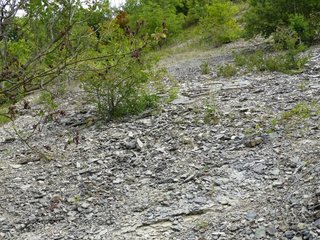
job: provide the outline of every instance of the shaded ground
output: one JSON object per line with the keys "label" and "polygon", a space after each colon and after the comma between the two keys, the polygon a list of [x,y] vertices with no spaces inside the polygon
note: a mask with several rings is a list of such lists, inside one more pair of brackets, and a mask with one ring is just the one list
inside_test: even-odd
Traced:
{"label": "shaded ground", "polygon": [[[81,104],[81,93],[69,93],[61,107],[68,114],[57,123],[45,123],[43,130],[28,141],[30,145],[47,151],[53,157],[51,161],[40,161],[35,154],[15,137],[9,125],[0,129],[0,239],[179,239],[183,240],[212,239],[320,239],[319,171],[320,141],[318,104],[320,99],[320,48],[316,47],[310,51],[311,60],[303,73],[293,76],[276,73],[260,73],[237,76],[227,79],[216,77],[216,66],[231,59],[230,52],[242,47],[237,45],[230,45],[220,52],[208,52],[190,57],[172,57],[163,64],[176,79],[180,88],[180,94],[178,98],[155,113],[113,122],[104,125],[99,123],[91,125],[92,109]],[[311,108],[311,116],[305,119],[295,117],[281,121],[281,114],[302,102]],[[28,111],[16,121],[17,128],[29,132],[37,120]],[[213,72],[202,76],[199,66],[207,60]],[[80,145],[70,143],[79,131]]]}

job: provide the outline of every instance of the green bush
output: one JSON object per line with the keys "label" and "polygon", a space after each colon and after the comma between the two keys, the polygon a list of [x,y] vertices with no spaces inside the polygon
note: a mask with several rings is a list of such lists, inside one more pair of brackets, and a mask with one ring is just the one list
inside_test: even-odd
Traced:
{"label": "green bush", "polygon": [[220,76],[228,78],[234,76],[235,76],[238,71],[237,67],[233,64],[225,64],[227,65],[223,65],[218,68],[218,72],[217,75]]}
{"label": "green bush", "polygon": [[238,66],[242,67],[244,66],[250,71],[255,71],[253,70],[259,71],[263,71],[267,69],[264,67],[265,63],[265,54],[261,51],[257,51],[253,53],[245,53],[235,54],[234,57],[234,61],[237,67]]}
{"label": "green bush", "polygon": [[[107,119],[122,116],[128,114],[136,114],[143,111],[149,107],[154,107],[159,97],[149,92],[151,80],[156,79],[155,73],[151,68],[156,59],[147,59],[145,52],[149,43],[147,39],[143,39],[135,36],[127,36],[121,28],[116,24],[112,22],[106,22],[100,26],[100,37],[92,36],[91,44],[97,46],[97,48],[90,50],[94,60],[82,65],[85,73],[82,77],[84,89],[88,92],[90,101],[96,104],[99,114]],[[105,56],[111,56],[107,59]]]}
{"label": "green bush", "polygon": [[205,102],[204,110],[205,108],[204,119],[204,123],[209,124],[215,124],[219,123],[220,119],[220,115],[219,112],[218,107],[215,100],[213,96],[209,96],[211,97]]}
{"label": "green bush", "polygon": [[204,17],[206,13],[206,6],[212,1],[208,0],[187,0],[183,2],[186,9],[185,14],[186,15],[185,24],[187,26],[193,25],[199,23],[200,19]]}
{"label": "green bush", "polygon": [[10,117],[8,115],[8,107],[2,106],[0,108],[0,126],[4,125],[6,123],[11,121]]}
{"label": "green bush", "polygon": [[[282,39],[275,46],[275,48],[281,50],[280,52],[276,52],[267,54],[259,50],[253,53],[241,54],[234,54],[234,61],[236,65],[241,67],[244,66],[250,71],[274,71],[281,72],[289,74],[300,72],[309,59],[298,55],[305,49],[303,45],[295,45],[295,38],[291,38],[287,36],[287,38],[284,42]],[[278,37],[281,38],[286,35],[282,35]],[[287,50],[283,50],[283,48],[287,48]],[[280,33],[283,34],[283,32]]]}
{"label": "green bush", "polygon": [[[153,107],[158,102],[158,97],[151,93],[154,87],[150,81],[157,78],[157,73],[151,68],[157,60],[151,57],[147,58],[146,53],[155,41],[148,38],[147,34],[141,34],[127,32],[124,26],[120,26],[117,20],[112,20],[108,3],[93,3],[85,10],[79,1],[58,0],[44,4],[40,1],[31,1],[22,6],[14,5],[18,7],[23,7],[26,15],[20,18],[13,16],[8,19],[7,24],[0,30],[0,76],[1,80],[0,93],[0,105],[12,105],[34,90],[41,89],[40,100],[46,107],[48,111],[55,110],[58,106],[54,101],[54,88],[58,89],[68,81],[81,79],[84,87],[93,103],[95,103],[100,114],[109,118],[122,115],[138,113],[149,107]],[[160,12],[159,7],[152,8],[152,1],[143,7],[148,8],[149,18],[157,21],[163,17],[174,15],[175,19],[168,18],[168,26],[177,27],[179,18],[171,10],[167,12],[162,11],[160,16],[156,15]],[[0,8],[10,9],[10,2],[2,2]],[[151,22],[151,24],[158,25],[159,22]],[[43,91],[47,87],[51,92]]]}
{"label": "green bush", "polygon": [[19,1],[6,1],[0,3],[0,9],[6,9],[14,6],[21,8],[25,11],[25,16],[19,18],[13,14],[8,17],[5,24],[1,27],[0,36],[0,76],[1,80],[0,95],[0,104],[5,104],[9,103],[14,104],[27,95],[38,89],[42,89],[50,83],[57,84],[65,79],[67,68],[71,69],[70,62],[74,62],[74,59],[85,49],[80,44],[87,34],[87,26],[80,19],[81,6],[80,2],[66,1],[51,1],[45,4],[40,1],[27,1],[21,5]]}
{"label": "green bush", "polygon": [[135,29],[137,22],[143,22],[145,26],[141,30],[141,34],[152,34],[156,32],[160,32],[165,31],[169,34],[175,34],[181,31],[183,27],[185,15],[182,13],[178,13],[176,8],[179,4],[178,1],[167,1],[163,0],[157,1],[146,0],[142,1],[132,0],[128,0],[125,6],[125,9],[128,14],[130,28]]}
{"label": "green bush", "polygon": [[306,19],[303,15],[299,14],[294,14],[289,16],[289,28],[293,30],[292,31],[296,32],[299,39],[302,42],[308,43],[312,41],[314,37],[315,33],[312,32],[309,20]]}
{"label": "green bush", "polygon": [[274,50],[278,51],[282,51],[283,52],[279,54],[279,58],[283,57],[282,61],[280,58],[279,62],[283,62],[284,62],[285,68],[289,70],[301,70],[308,60],[308,58],[299,56],[299,54],[303,52],[306,48],[304,44],[302,43],[298,34],[296,31],[286,27],[282,28],[278,28],[276,32],[273,35],[274,42],[273,45]]}
{"label": "green bush", "polygon": [[274,33],[273,34],[273,46],[274,50],[279,51],[293,49],[297,49],[297,47],[302,48],[300,47],[304,46],[299,43],[299,38],[297,32],[296,32],[288,27],[278,27]]}
{"label": "green bush", "polygon": [[249,37],[260,34],[267,37],[276,31],[278,27],[288,27],[297,32],[299,39],[305,43],[310,43],[319,37],[319,24],[320,0],[301,0],[297,1],[279,0],[250,0],[249,3],[250,6],[244,17],[246,31]]}
{"label": "green bush", "polygon": [[281,114],[281,119],[284,120],[288,120],[295,117],[298,118],[305,119],[310,118],[312,111],[312,110],[309,104],[304,102],[300,102],[302,103],[299,103],[292,109],[288,111],[286,111]]}
{"label": "green bush", "polygon": [[209,74],[210,72],[210,67],[208,62],[206,61],[204,62],[200,65],[201,73],[205,75],[205,74]]}
{"label": "green bush", "polygon": [[226,0],[218,0],[213,2],[209,5],[207,5],[206,10],[206,15],[200,19],[200,24],[202,29],[202,33],[207,41],[211,42],[215,45],[222,45],[220,44],[231,42],[239,38],[241,33],[241,30],[237,22],[235,17],[238,12],[237,6],[231,2]]}

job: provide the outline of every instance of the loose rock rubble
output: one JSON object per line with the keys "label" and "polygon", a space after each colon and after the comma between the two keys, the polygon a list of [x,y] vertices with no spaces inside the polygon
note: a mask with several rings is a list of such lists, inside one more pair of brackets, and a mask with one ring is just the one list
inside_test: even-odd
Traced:
{"label": "loose rock rubble", "polygon": [[[0,129],[0,239],[32,240],[41,239],[177,239],[185,240],[216,239],[320,239],[320,150],[319,113],[313,110],[309,118],[281,120],[281,114],[302,102],[320,105],[320,47],[310,49],[311,58],[304,72],[293,76],[277,73],[251,73],[226,79],[216,77],[216,65],[233,60],[228,54],[207,54],[205,59],[191,58],[167,63],[169,72],[179,82],[180,92],[178,98],[157,112],[105,123],[94,121],[94,109],[81,103],[81,93],[71,93],[64,98],[61,107],[66,113],[58,122],[44,123],[41,132],[35,134],[24,144],[8,124]],[[15,121],[17,131],[23,130],[24,134],[33,131],[33,125],[39,120],[28,110]],[[201,75],[200,64],[208,60],[213,71],[207,75]],[[48,160],[41,159],[34,149],[40,150],[50,156]],[[214,107],[214,112],[207,110]]]}

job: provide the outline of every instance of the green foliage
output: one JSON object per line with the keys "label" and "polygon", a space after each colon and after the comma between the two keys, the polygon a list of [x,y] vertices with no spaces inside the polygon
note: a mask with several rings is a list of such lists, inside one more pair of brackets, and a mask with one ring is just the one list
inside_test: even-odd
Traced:
{"label": "green foliage", "polygon": [[261,51],[256,51],[256,52],[248,54],[236,54],[234,57],[235,64],[238,66],[245,66],[248,70],[249,71],[255,71],[253,70],[259,71],[263,71],[267,70],[265,62],[265,54]]}
{"label": "green foliage", "polygon": [[207,61],[204,62],[200,65],[201,73],[205,75],[205,74],[209,74],[210,72],[210,67]]}
{"label": "green foliage", "polygon": [[175,34],[181,31],[184,23],[185,16],[181,13],[177,13],[177,7],[181,4],[180,1],[170,1],[160,0],[156,1],[146,0],[142,1],[134,0],[129,0],[125,5],[125,9],[129,16],[129,24],[132,29],[136,27],[137,22],[144,22],[144,28],[140,30],[142,35],[151,34],[157,32],[163,32],[171,34]]}
{"label": "green foliage", "polygon": [[209,226],[209,222],[205,221],[199,221],[198,223],[197,221],[196,227],[199,229],[207,229]]}
{"label": "green foliage", "polygon": [[228,0],[217,0],[213,1],[207,0],[175,0],[171,1],[161,0],[154,1],[148,0],[144,0],[140,1],[136,0],[128,0],[125,5],[125,10],[128,14],[130,28],[133,29],[138,22],[143,22],[145,27],[142,31],[145,34],[151,34],[157,32],[163,32],[167,35],[173,36],[180,32],[183,28],[200,23],[201,27],[206,39],[214,42],[215,45],[232,41],[238,38],[240,34],[240,28],[235,19],[235,15],[239,12],[237,6],[232,2]]}
{"label": "green foliage", "polygon": [[273,129],[278,125],[278,120],[275,118],[274,117],[271,121],[271,125]]}
{"label": "green foliage", "polygon": [[220,119],[217,105],[214,99],[215,98],[211,96],[209,100],[206,101],[205,106],[204,122],[207,124],[216,124],[218,123]]}
{"label": "green foliage", "polygon": [[310,102],[302,101],[304,102],[299,102],[290,110],[285,111],[283,112],[277,117],[271,119],[269,124],[269,128],[266,133],[271,133],[276,131],[280,126],[286,128],[292,128],[292,127],[296,128],[297,124],[301,125],[301,123],[310,118],[313,116],[320,116],[320,107],[319,103],[315,100],[314,100]]}
{"label": "green foliage", "polygon": [[81,36],[87,34],[87,26],[80,24],[80,18],[81,6],[79,2],[62,0],[43,3],[39,1],[26,2],[23,6],[26,13],[24,17],[17,18],[12,14],[7,20],[8,24],[1,29],[0,44],[0,54],[1,58],[0,67],[0,79],[1,83],[0,94],[0,104],[9,103],[15,103],[27,94],[57,80],[62,81],[61,76],[66,72],[69,62],[74,61],[74,57],[80,53],[83,49],[79,47]]}
{"label": "green foliage", "polygon": [[179,87],[175,86],[174,86],[170,88],[168,94],[168,99],[165,101],[168,103],[172,102],[174,100],[178,97],[179,91]]}
{"label": "green foliage", "polygon": [[86,20],[87,25],[94,31],[96,32],[97,36],[99,36],[99,24],[107,20],[111,20],[112,12],[109,6],[109,1],[100,1],[93,4],[88,5],[88,8],[82,8],[79,14],[80,15],[82,19]]}
{"label": "green foliage", "polygon": [[26,2],[23,7],[27,15],[21,18],[10,16],[10,24],[0,31],[0,54],[1,58],[0,67],[0,104],[15,103],[28,94],[38,89],[42,89],[39,101],[45,105],[48,111],[56,110],[57,105],[51,92],[42,90],[49,85],[48,89],[61,89],[66,80],[81,79],[84,87],[95,104],[100,114],[109,118],[129,114],[135,114],[156,105],[158,97],[150,92],[156,87],[149,80],[157,80],[157,73],[151,69],[157,60],[150,55],[149,59],[145,54],[154,45],[161,39],[150,40],[147,33],[152,33],[162,26],[164,35],[166,27],[173,33],[182,27],[182,16],[175,14],[173,10],[178,3],[166,3],[166,1],[145,1],[143,5],[136,5],[138,9],[142,8],[146,23],[144,27],[140,26],[141,32],[127,32],[126,25],[122,25],[116,20],[112,20],[108,2],[88,3],[86,10],[79,1],[59,0],[47,2],[37,1]]}
{"label": "green foliage", "polygon": [[147,58],[145,52],[150,43],[148,39],[145,39],[131,35],[127,36],[121,28],[114,22],[106,22],[100,25],[100,37],[92,36],[91,43],[95,47],[89,52],[87,52],[85,57],[89,54],[95,57],[93,61],[88,61],[81,67],[87,72],[82,77],[83,87],[89,94],[91,101],[96,104],[99,114],[108,119],[113,117],[117,117],[129,114],[136,114],[143,111],[147,108],[154,106],[159,98],[150,93],[150,79],[156,79],[156,73],[152,72],[152,67],[156,60]]}
{"label": "green foliage", "polygon": [[237,6],[231,2],[227,0],[217,0],[206,6],[206,15],[200,19],[200,24],[202,28],[202,33],[207,41],[211,42],[215,45],[219,45],[225,43],[231,42],[239,38],[241,33],[240,27],[237,22],[235,17],[238,12]]}
{"label": "green foliage", "polygon": [[[298,35],[297,32],[296,32],[291,29],[287,27],[278,27],[274,33],[273,34],[273,48],[276,50],[280,51],[285,50],[289,50],[298,49],[303,47],[303,45],[298,43],[299,41]],[[301,51],[303,50],[302,48]]]}
{"label": "green foliage", "polygon": [[199,23],[200,19],[204,17],[205,17],[206,11],[206,6],[212,1],[208,0],[186,0],[184,1],[185,15],[186,15],[185,24],[187,26],[193,25]]}
{"label": "green foliage", "polygon": [[[290,49],[286,51],[278,52],[271,54],[264,53],[263,51],[257,51],[253,53],[245,54],[236,54],[234,57],[235,64],[238,66],[244,66],[250,71],[276,71],[291,74],[298,72],[300,72],[308,60],[308,57],[300,57],[299,54],[304,48],[302,47],[290,47]],[[288,44],[285,45],[289,46]]]}
{"label": "green foliage", "polygon": [[73,198],[74,203],[78,203],[81,202],[81,196],[79,195],[75,195]]}
{"label": "green foliage", "polygon": [[218,69],[218,76],[223,76],[221,77],[229,78],[236,75],[238,71],[237,67],[233,64],[227,64],[220,66]]}
{"label": "green foliage", "polygon": [[8,111],[8,107],[2,106],[0,109],[0,126],[10,121],[11,120],[7,115]]}
{"label": "green foliage", "polygon": [[11,121],[11,119],[4,115],[0,115],[0,126]]}
{"label": "green foliage", "polygon": [[294,118],[294,117],[304,119],[310,118],[312,111],[312,110],[309,104],[305,103],[298,103],[294,108],[288,111],[283,112],[281,115],[281,119],[284,120],[288,120]]}
{"label": "green foliage", "polygon": [[310,23],[303,15],[299,14],[294,14],[289,16],[289,30],[290,28],[293,32],[297,33],[298,38],[303,42],[308,43],[312,41],[314,37],[314,35],[312,32],[311,28]]}
{"label": "green foliage", "polygon": [[299,84],[299,90],[302,92],[306,91],[308,87],[308,83],[307,80],[302,80]]}
{"label": "green foliage", "polygon": [[248,36],[253,36],[257,34],[261,34],[267,37],[276,31],[278,27],[287,27],[296,32],[300,40],[306,43],[310,43],[317,38],[320,30],[318,22],[319,22],[320,1],[316,0],[296,0],[292,1],[282,0],[249,0],[250,7],[245,16],[245,26]]}
{"label": "green foliage", "polygon": [[48,91],[44,91],[40,93],[39,99],[39,103],[44,105],[46,109],[50,111],[55,110],[57,109],[58,105],[54,100],[54,97],[52,93]]}

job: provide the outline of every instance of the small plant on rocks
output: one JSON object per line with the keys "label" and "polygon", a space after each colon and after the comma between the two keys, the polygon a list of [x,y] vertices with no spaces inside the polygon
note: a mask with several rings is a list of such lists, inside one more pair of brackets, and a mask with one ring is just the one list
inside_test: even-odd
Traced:
{"label": "small plant on rocks", "polygon": [[207,61],[203,62],[200,66],[201,72],[204,76],[205,75],[210,73],[210,67]]}
{"label": "small plant on rocks", "polygon": [[215,101],[213,97],[210,97],[210,99],[206,101],[205,106],[204,122],[207,124],[216,124],[218,123],[220,119],[218,111],[218,108]]}
{"label": "small plant on rocks", "polygon": [[298,103],[294,108],[288,111],[283,112],[281,116],[281,119],[284,120],[288,120],[294,118],[305,119],[310,118],[312,111],[311,107],[306,103]]}
{"label": "small plant on rocks", "polygon": [[275,71],[290,74],[299,73],[302,69],[306,62],[307,62],[308,58],[304,57],[299,57],[297,52],[294,51],[280,52],[273,54],[267,54],[261,51],[257,51],[257,52],[245,55],[236,55],[234,59],[237,66],[245,66],[248,71]]}
{"label": "small plant on rocks", "polygon": [[179,87],[175,86],[174,86],[170,88],[168,92],[168,97],[166,101],[168,103],[172,102],[174,100],[178,97],[179,91]]}
{"label": "small plant on rocks", "polygon": [[206,229],[209,227],[209,223],[207,221],[203,220],[204,221],[199,221],[196,225],[197,229],[201,230]]}
{"label": "small plant on rocks", "polygon": [[227,65],[223,65],[218,68],[218,73],[216,74],[220,77],[221,76],[227,78],[229,78],[236,75],[238,71],[237,67],[233,64],[225,64]]}

